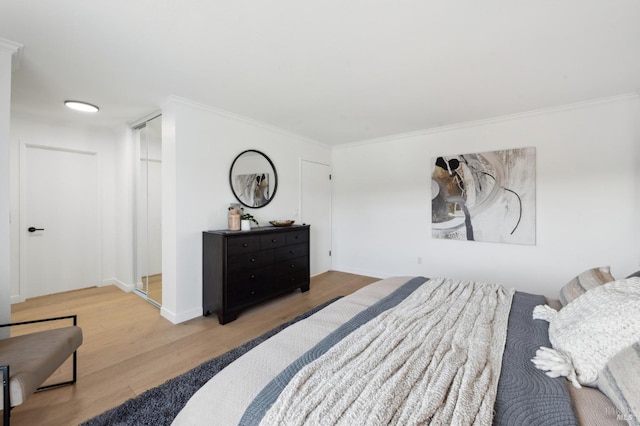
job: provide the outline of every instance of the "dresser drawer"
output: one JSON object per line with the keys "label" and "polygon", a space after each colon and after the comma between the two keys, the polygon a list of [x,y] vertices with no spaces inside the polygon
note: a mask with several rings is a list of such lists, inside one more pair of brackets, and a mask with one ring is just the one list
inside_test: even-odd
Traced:
{"label": "dresser drawer", "polygon": [[253,270],[243,270],[228,274],[226,289],[226,295],[227,303],[232,306],[251,299],[258,299],[267,294],[271,291],[273,278],[273,266],[269,266]]}
{"label": "dresser drawer", "polygon": [[237,270],[228,272],[227,277],[227,287],[231,288],[236,286],[243,285],[246,283],[265,283],[266,286],[271,284],[274,271],[274,265],[269,265],[255,269],[244,268]]}
{"label": "dresser drawer", "polygon": [[283,275],[276,277],[273,284],[274,291],[282,291],[297,287],[309,283],[309,274],[304,270],[300,269],[298,270],[294,270],[288,271]]}
{"label": "dresser drawer", "polygon": [[293,258],[307,256],[309,252],[308,244],[295,244],[297,245],[292,245],[278,248],[274,250],[275,255],[274,259],[277,261],[292,259]]}
{"label": "dresser drawer", "polygon": [[260,250],[260,238],[253,236],[247,236],[243,237],[228,238],[227,242],[227,255],[234,255],[242,253],[246,253]]}
{"label": "dresser drawer", "polygon": [[286,235],[287,244],[290,244],[305,243],[309,241],[309,231],[307,230],[299,230],[301,231],[296,231],[288,232]]}
{"label": "dresser drawer", "polygon": [[229,255],[227,261],[229,272],[234,272],[246,269],[251,269],[258,268],[272,264],[274,260],[274,250],[263,250],[254,252],[235,254],[237,255]]}
{"label": "dresser drawer", "polygon": [[235,285],[231,285],[227,287],[227,302],[230,306],[237,307],[243,304],[247,304],[260,299],[269,294],[272,290],[272,285],[265,286],[265,283],[259,282],[245,282],[243,283],[238,283]]}
{"label": "dresser drawer", "polygon": [[297,257],[299,258],[290,259],[284,262],[279,262],[275,264],[275,270],[274,272],[276,277],[284,275],[294,273],[292,272],[302,271],[308,274],[309,272],[309,257]]}
{"label": "dresser drawer", "polygon": [[269,234],[260,236],[260,244],[263,249],[282,247],[282,246],[286,245],[286,234],[282,233],[273,234]]}

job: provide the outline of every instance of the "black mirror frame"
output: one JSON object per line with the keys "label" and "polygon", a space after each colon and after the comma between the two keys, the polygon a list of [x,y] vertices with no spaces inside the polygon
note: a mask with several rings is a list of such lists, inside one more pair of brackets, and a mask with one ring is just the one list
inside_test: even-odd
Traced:
{"label": "black mirror frame", "polygon": [[[278,184],[278,178],[276,169],[272,161],[267,155],[260,151],[253,149],[249,149],[242,152],[236,156],[231,165],[229,172],[229,182],[230,188],[234,196],[243,206],[251,208],[261,208],[266,206],[272,201],[275,196],[277,190]],[[233,184],[233,169],[235,164],[240,157],[244,154],[250,152],[259,154],[267,160],[273,171],[274,177],[274,181],[273,190],[267,202],[260,206],[251,206],[245,203],[239,198],[234,189]]]}

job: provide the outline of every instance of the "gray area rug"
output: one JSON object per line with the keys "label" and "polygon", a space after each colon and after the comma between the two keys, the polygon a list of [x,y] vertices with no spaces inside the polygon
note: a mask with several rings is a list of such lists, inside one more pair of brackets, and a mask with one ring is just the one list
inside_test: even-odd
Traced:
{"label": "gray area rug", "polygon": [[194,393],[223,368],[248,351],[270,337],[276,334],[285,328],[315,313],[341,297],[338,297],[308,311],[303,314],[220,356],[212,359],[179,376],[169,380],[163,384],[147,391],[135,398],[129,400],[118,406],[81,424],[81,426],[123,425],[169,425]]}

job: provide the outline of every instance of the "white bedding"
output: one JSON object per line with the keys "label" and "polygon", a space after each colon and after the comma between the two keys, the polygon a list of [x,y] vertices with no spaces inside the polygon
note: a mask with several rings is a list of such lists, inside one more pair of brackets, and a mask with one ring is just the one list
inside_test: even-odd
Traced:
{"label": "white bedding", "polygon": [[[247,408],[258,395],[278,374],[312,347],[316,345],[344,323],[410,281],[412,277],[395,277],[376,282],[348,296],[342,298],[304,320],[293,324],[239,358],[217,374],[198,391],[193,396],[174,420],[173,425],[234,425],[239,423]],[[586,404],[574,395],[574,404],[580,403],[581,418],[597,418],[596,424],[615,424],[615,408],[609,402],[598,405],[589,399]],[[532,401],[537,410],[536,416],[542,418],[557,412],[552,410],[545,410],[546,405]],[[523,316],[530,318],[534,304]],[[581,416],[584,409],[588,409],[586,417]],[[525,339],[529,339],[530,334],[525,333]],[[511,402],[503,407],[513,407]],[[559,400],[554,396],[553,401]]]}
{"label": "white bedding", "polygon": [[246,408],[260,391],[270,382],[272,378],[343,323],[352,317],[386,296],[407,282],[412,277],[395,277],[376,282],[335,302],[303,321],[292,325],[239,358],[215,376],[196,393],[174,420],[173,425],[234,425],[238,424]]}

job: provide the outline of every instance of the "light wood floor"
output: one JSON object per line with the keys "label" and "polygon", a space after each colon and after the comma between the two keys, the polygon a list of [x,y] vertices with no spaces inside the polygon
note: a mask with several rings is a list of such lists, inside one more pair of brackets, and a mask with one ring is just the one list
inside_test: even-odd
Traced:
{"label": "light wood floor", "polygon": [[[331,271],[312,278],[310,291],[305,293],[296,291],[241,313],[237,320],[221,327],[215,315],[197,318],[175,326],[160,316],[157,308],[132,293],[126,293],[113,286],[86,289],[30,299],[25,302],[12,305],[12,322],[76,313],[84,336],[84,341],[78,352],[78,381],[75,385],[37,393],[31,396],[24,404],[12,409],[12,425],[76,425],[117,405],[253,338],[336,296],[344,296],[376,280],[375,278]],[[70,373],[70,361],[51,378]]]}

